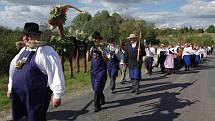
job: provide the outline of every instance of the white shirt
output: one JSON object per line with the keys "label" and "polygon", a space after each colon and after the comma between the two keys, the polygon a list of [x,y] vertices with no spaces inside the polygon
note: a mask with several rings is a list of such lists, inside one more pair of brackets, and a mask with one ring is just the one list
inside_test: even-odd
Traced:
{"label": "white shirt", "polygon": [[[36,63],[41,72],[48,76],[48,83],[47,87],[49,86],[50,88],[53,92],[53,98],[59,99],[60,98],[61,98],[65,90],[64,75],[63,73],[61,61],[59,56],[53,48],[49,46],[42,46],[44,47],[39,47],[36,53],[35,60]],[[10,90],[11,92],[13,80],[12,79],[13,74],[16,67],[16,62],[20,55],[25,49],[25,48],[22,48],[21,50],[14,58],[11,62],[10,67],[9,73],[9,77],[8,90]],[[28,50],[32,51],[36,51],[36,49],[31,49],[27,48]]]}
{"label": "white shirt", "polygon": [[185,55],[190,55],[191,51],[192,51],[192,47],[187,47],[185,48],[184,48],[183,52],[182,57]]}
{"label": "white shirt", "polygon": [[158,56],[160,56],[160,52],[163,51],[167,52],[166,51],[166,49],[164,48],[158,48],[157,53]]}
{"label": "white shirt", "polygon": [[[114,51],[114,54],[117,55],[119,53],[119,49],[115,46],[108,45],[107,47],[109,50],[110,51]],[[110,59],[111,57],[110,53],[106,55],[108,56],[107,57]]]}
{"label": "white shirt", "polygon": [[133,44],[132,42],[132,48],[135,48],[137,43],[138,42],[134,42]]}
{"label": "white shirt", "polygon": [[199,54],[204,54],[204,51],[206,51],[202,48],[198,50]]}
{"label": "white shirt", "polygon": [[156,53],[155,52],[155,48],[153,47],[149,47],[151,48],[147,48],[145,49],[146,53],[146,56],[149,57],[153,57]]}

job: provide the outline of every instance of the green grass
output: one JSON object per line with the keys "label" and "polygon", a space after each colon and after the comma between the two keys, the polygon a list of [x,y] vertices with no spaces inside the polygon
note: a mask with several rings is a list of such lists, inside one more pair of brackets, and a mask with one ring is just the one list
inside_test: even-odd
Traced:
{"label": "green grass", "polygon": [[2,111],[6,110],[10,108],[10,100],[11,99],[7,98],[6,93],[7,95],[7,89],[8,77],[7,76],[4,76],[0,77],[0,111]]}

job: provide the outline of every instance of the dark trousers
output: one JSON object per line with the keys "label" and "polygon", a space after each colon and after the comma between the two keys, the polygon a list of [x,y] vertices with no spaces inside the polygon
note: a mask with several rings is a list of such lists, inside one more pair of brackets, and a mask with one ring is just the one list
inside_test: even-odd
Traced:
{"label": "dark trousers", "polygon": [[161,64],[160,65],[161,71],[163,74],[165,72],[165,68],[164,64],[166,56],[167,55],[161,54],[158,58],[157,65]]}
{"label": "dark trousers", "polygon": [[101,108],[101,103],[102,105],[105,101],[105,97],[103,93],[104,92],[95,92],[94,97],[94,107],[97,108]]}
{"label": "dark trousers", "polygon": [[185,64],[185,71],[189,71],[190,70],[190,66]]}
{"label": "dark trousers", "polygon": [[137,94],[139,91],[139,80],[135,79],[132,79],[132,91],[136,92]]}
{"label": "dark trousers", "polygon": [[195,66],[195,59],[196,55],[194,54],[193,54],[190,56],[191,66],[193,69]]}
{"label": "dark trousers", "polygon": [[153,57],[146,57],[145,62],[145,66],[150,76],[152,74],[152,70],[153,66],[152,68],[153,61]]}
{"label": "dark trousers", "polygon": [[116,77],[110,77],[110,86],[111,90],[114,90],[115,88]]}

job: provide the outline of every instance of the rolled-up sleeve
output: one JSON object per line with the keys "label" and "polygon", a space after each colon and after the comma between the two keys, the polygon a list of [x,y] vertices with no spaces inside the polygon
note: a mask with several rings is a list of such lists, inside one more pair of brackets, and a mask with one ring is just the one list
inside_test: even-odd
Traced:
{"label": "rolled-up sleeve", "polygon": [[38,48],[35,60],[38,65],[38,67],[42,72],[48,76],[48,85],[53,92],[53,98],[59,99],[60,98],[63,96],[65,89],[64,75],[63,73],[62,66],[61,62],[60,57],[57,53],[52,47],[48,46],[45,46]]}

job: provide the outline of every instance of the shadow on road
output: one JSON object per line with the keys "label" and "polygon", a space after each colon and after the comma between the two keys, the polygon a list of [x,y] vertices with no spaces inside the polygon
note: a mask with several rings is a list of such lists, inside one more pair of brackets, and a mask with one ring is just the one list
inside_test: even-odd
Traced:
{"label": "shadow on road", "polygon": [[87,105],[80,110],[76,111],[70,110],[64,110],[52,112],[48,112],[47,116],[48,118],[46,119],[51,120],[56,120],[60,121],[61,120],[72,121],[76,120],[78,116],[85,114],[89,112],[90,111],[86,109],[92,104],[93,100],[91,100]]}
{"label": "shadow on road", "polygon": [[144,78],[140,81],[148,81],[157,80],[169,78],[168,77],[167,78],[168,74],[163,74],[163,75],[155,77],[150,77]]}
{"label": "shadow on road", "polygon": [[[152,92],[162,91],[166,91],[170,89],[177,88],[182,88],[178,91],[181,91],[195,83],[198,80],[196,80],[190,83],[169,83],[171,82],[167,83],[157,83],[145,85],[140,86],[140,90],[142,88],[150,87],[149,88],[141,90],[141,93]],[[158,93],[154,94],[145,96],[141,96],[133,98],[128,99],[124,99],[112,101],[107,102],[107,104],[115,104],[108,107],[104,107],[103,109],[116,108],[123,106],[130,105],[136,103],[140,103],[140,102],[152,100],[158,98],[163,98],[164,96],[164,94],[162,93]]]}
{"label": "shadow on road", "polygon": [[214,66],[208,65],[200,65],[197,67],[193,69],[196,70],[208,70],[212,68],[214,68]]}
{"label": "shadow on road", "polygon": [[177,71],[173,74],[188,74],[199,73],[201,71],[196,70],[186,71],[182,70],[184,71]]}
{"label": "shadow on road", "polygon": [[[194,81],[190,83],[172,83],[168,82],[170,83],[165,83],[157,86],[153,86],[146,89],[141,90],[140,92],[142,93],[151,92],[155,92],[167,90],[177,88],[181,88],[180,91],[181,91],[190,86],[194,84],[197,80]],[[145,86],[146,85],[141,85],[140,88],[144,88]]]}
{"label": "shadow on road", "polygon": [[192,101],[184,99],[180,99],[175,97],[181,93],[174,93],[164,92],[166,93],[161,93],[159,94],[160,98],[160,101],[158,102],[145,105],[143,105],[139,106],[144,108],[149,106],[153,108],[151,108],[147,110],[143,110],[135,113],[141,113],[142,115],[143,116],[130,117],[125,119],[119,120],[122,121],[172,121],[180,115],[180,113],[175,112],[176,109],[180,109],[191,105],[196,103],[197,101],[192,102]]}

